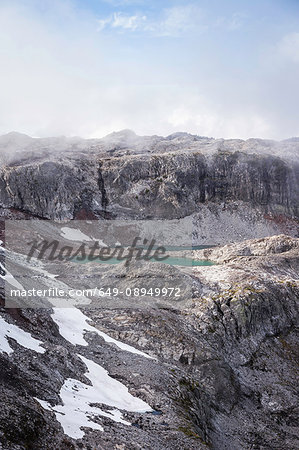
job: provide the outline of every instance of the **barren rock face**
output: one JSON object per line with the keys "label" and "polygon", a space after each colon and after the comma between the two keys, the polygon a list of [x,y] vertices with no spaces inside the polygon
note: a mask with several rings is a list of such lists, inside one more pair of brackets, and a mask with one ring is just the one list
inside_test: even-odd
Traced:
{"label": "barren rock face", "polygon": [[[99,308],[95,302],[86,307],[57,308],[47,299],[47,308],[5,308],[3,285],[1,285],[0,372],[0,448],[6,450],[45,449],[176,449],[198,449],[233,450],[298,448],[298,401],[297,397],[299,265],[298,214],[298,141],[218,140],[180,133],[163,138],[157,136],[140,138],[128,130],[99,140],[68,139],[64,138],[34,139],[14,133],[0,138],[1,158],[0,189],[1,217],[13,219],[85,219],[98,221],[117,218],[171,219],[192,216],[194,247],[205,243],[214,247],[192,251],[193,259],[213,261],[215,265],[163,267],[162,263],[150,268],[132,265],[132,289],[136,278],[143,287],[142,275],[153,273],[182,280],[189,297],[180,310],[173,305],[138,307],[138,302],[129,308]],[[51,273],[46,273],[49,267],[26,261],[21,245],[15,252],[1,250],[0,282],[17,283],[5,270],[4,261],[16,263],[36,287],[64,286],[68,278],[72,288],[88,288],[92,276],[101,282],[115,278],[115,283],[122,291],[126,283],[127,268],[103,264],[100,268],[91,263],[61,268],[58,262]]]}
{"label": "barren rock face", "polygon": [[[151,137],[142,138],[130,133],[116,133],[102,140],[65,140],[60,141],[37,139],[25,140],[23,149],[18,141],[17,153],[10,152],[12,161],[2,167],[0,177],[0,200],[3,210],[14,208],[39,217],[55,219],[90,218],[102,217],[107,218],[123,217],[140,218],[178,218],[193,215],[200,242],[225,243],[224,234],[232,241],[248,237],[261,237],[285,231],[295,236],[298,223],[298,192],[299,169],[295,159],[298,142],[278,143],[260,140],[236,141],[216,140],[183,134],[173,135],[167,138]],[[253,234],[245,234],[243,224]],[[206,232],[213,227],[214,236]],[[221,215],[218,225],[212,227]]]}
{"label": "barren rock face", "polygon": [[139,214],[161,218],[183,217],[197,211],[201,204],[241,201],[248,204],[248,208],[261,207],[265,213],[284,214],[291,217],[298,215],[294,186],[295,172],[293,168],[281,159],[269,156],[247,155],[237,152],[227,154],[220,152],[208,157],[198,152],[186,151],[161,155],[122,157],[103,161],[101,168],[102,177],[106,192],[106,205],[111,212],[117,204],[136,213],[138,209],[137,204],[141,209]]}
{"label": "barren rock face", "polygon": [[245,245],[243,242],[238,244],[230,244],[219,248],[202,250],[196,253],[199,258],[211,259],[219,263],[227,262],[232,260],[241,256],[269,256],[275,253],[275,255],[285,253],[292,250],[298,250],[299,245],[299,241],[291,238],[290,236],[282,235],[252,240],[250,246]]}

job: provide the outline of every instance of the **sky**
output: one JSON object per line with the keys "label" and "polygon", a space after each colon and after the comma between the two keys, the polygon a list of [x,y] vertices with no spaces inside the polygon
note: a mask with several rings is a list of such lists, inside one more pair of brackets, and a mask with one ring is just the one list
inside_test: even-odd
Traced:
{"label": "sky", "polygon": [[60,135],[89,137],[101,137],[114,131],[130,129],[141,135],[167,135],[177,131],[184,131],[203,136],[246,139],[252,137],[283,139],[299,135],[299,0],[59,0],[0,0],[0,135],[14,130],[36,137]]}

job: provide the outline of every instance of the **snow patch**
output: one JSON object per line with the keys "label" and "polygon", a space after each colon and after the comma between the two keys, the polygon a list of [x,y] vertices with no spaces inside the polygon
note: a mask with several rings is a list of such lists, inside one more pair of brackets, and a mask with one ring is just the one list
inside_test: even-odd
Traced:
{"label": "snow patch", "polygon": [[90,319],[77,308],[53,308],[52,318],[57,325],[58,325],[60,334],[73,345],[87,346],[88,344],[84,337],[85,332],[92,332],[96,333],[103,338],[105,342],[114,344],[121,349],[150,359],[154,359],[145,353],[115,339],[100,331],[87,323]]}
{"label": "snow patch", "polygon": [[88,236],[82,232],[78,229],[67,227],[62,227],[61,230],[62,234],[61,232],[62,237],[68,240],[73,241],[91,241],[94,239],[92,239]]}
{"label": "snow patch", "polygon": [[23,290],[24,289],[22,285],[14,278],[12,274],[9,273],[3,265],[4,264],[0,263],[0,278],[1,278],[6,282],[13,286],[17,289]]}
{"label": "snow patch", "polygon": [[0,352],[5,352],[9,354],[13,353],[13,349],[9,345],[7,338],[12,338],[16,340],[20,345],[28,349],[35,351],[39,353],[44,353],[45,349],[39,346],[44,343],[36,339],[31,336],[30,333],[26,332],[15,325],[7,322],[0,315]]}
{"label": "snow patch", "polygon": [[97,241],[99,245],[103,247],[107,247],[107,245],[100,239],[98,239],[92,238],[85,234],[80,230],[75,228],[66,227],[62,227],[61,230],[62,231],[61,235],[68,240],[73,241],[80,241],[78,242],[87,241]]}
{"label": "snow patch", "polygon": [[[109,418],[115,422],[121,423],[125,425],[131,425],[129,422],[124,420],[122,414],[119,410],[143,413],[152,411],[152,409],[147,403],[140,399],[132,396],[129,392],[127,387],[110,376],[106,370],[96,363],[80,355],[78,355],[87,367],[88,371],[84,375],[92,382],[91,386],[74,379],[67,379],[61,389],[60,394],[63,405],[58,405],[53,407],[47,402],[36,398],[43,408],[53,411],[64,430],[64,433],[75,439],[79,439],[84,436],[84,432],[81,427],[87,427],[96,430],[104,431],[102,426],[98,423],[94,421],[95,417],[101,416]],[[103,411],[100,406],[90,406],[97,404],[103,404],[114,408],[108,411]]]}

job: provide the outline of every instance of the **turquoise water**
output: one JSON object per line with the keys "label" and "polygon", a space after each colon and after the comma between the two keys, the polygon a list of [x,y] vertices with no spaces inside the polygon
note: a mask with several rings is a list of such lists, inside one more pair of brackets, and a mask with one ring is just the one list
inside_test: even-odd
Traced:
{"label": "turquoise water", "polygon": [[[203,260],[196,260],[189,258],[170,257],[163,261],[158,261],[162,263],[175,266],[210,266],[216,264],[211,261]],[[99,259],[93,262],[100,264],[106,264],[113,265],[121,263],[124,263],[124,261],[119,261],[119,260],[115,258],[111,258],[111,259],[107,261],[103,261]],[[79,261],[76,259],[71,260],[77,263],[84,264],[90,262],[87,258],[83,261]],[[153,260],[150,262],[159,262],[154,260]]]}
{"label": "turquoise water", "polygon": [[[197,260],[192,258],[178,257],[170,257],[163,261],[159,261],[151,260],[151,262],[160,262],[164,264],[176,266],[210,266],[215,264],[214,262],[206,260]],[[165,246],[166,252],[200,250],[208,248],[215,247],[210,245],[203,245],[201,246],[180,247],[178,246]],[[122,259],[121,261],[116,258],[112,258],[107,261],[103,261],[99,259],[92,261],[101,264],[105,264],[114,265],[119,264],[124,262]],[[71,260],[77,263],[84,264],[90,262],[87,258],[82,261],[76,259]],[[145,247],[140,246],[135,248],[147,250]],[[153,249],[154,250],[159,246],[154,246]]]}
{"label": "turquoise water", "polygon": [[160,262],[171,265],[186,266],[210,266],[216,264],[211,261],[203,260],[196,260],[189,258],[181,258],[169,257],[167,260],[163,261]]}

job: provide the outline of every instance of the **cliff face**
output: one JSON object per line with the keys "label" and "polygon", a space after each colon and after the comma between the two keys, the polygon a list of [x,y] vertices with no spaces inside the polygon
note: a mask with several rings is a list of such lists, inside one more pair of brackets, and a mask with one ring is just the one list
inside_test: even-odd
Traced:
{"label": "cliff face", "polygon": [[67,160],[63,161],[44,161],[37,164],[4,168],[2,172],[1,183],[1,200],[4,207],[10,207],[33,214],[40,217],[55,219],[73,218],[76,212],[76,209],[83,205],[89,209],[93,208],[92,202],[100,193],[97,183],[97,175],[92,164],[81,161],[77,164],[71,164]]}
{"label": "cliff face", "polygon": [[229,153],[219,152],[210,156],[195,152],[185,152],[183,153],[170,153],[145,157],[141,156],[114,158],[102,161],[101,172],[106,192],[105,203],[113,212],[113,207],[118,204],[123,207],[132,209],[136,214],[166,218],[183,217],[197,211],[202,204],[240,201],[248,203],[248,207],[260,207],[267,213],[284,214],[290,216],[298,216],[298,208],[296,198],[299,171],[279,158],[270,156],[248,155],[239,152]]}
{"label": "cliff face", "polygon": [[[56,219],[70,219],[83,216],[95,217],[176,218],[198,213],[202,214],[202,225],[205,226],[204,218],[211,210],[215,218],[225,210],[231,210],[231,224],[246,220],[244,210],[250,217],[249,222],[255,226],[255,222],[262,223],[265,228],[265,235],[276,233],[279,228],[275,222],[283,222],[298,219],[299,167],[295,160],[291,158],[284,159],[271,153],[272,147],[268,146],[267,150],[260,144],[261,152],[256,145],[251,149],[233,141],[211,147],[210,143],[185,138],[181,140],[173,139],[165,142],[156,138],[155,143],[146,141],[131,147],[125,143],[105,142],[82,149],[69,147],[49,157],[47,151],[41,149],[32,160],[32,154],[20,160],[20,156],[8,165],[2,167],[0,177],[0,199],[2,208],[14,208],[41,217]],[[238,225],[236,231],[232,233],[232,239],[238,235]],[[298,150],[294,146],[293,155]]]}

